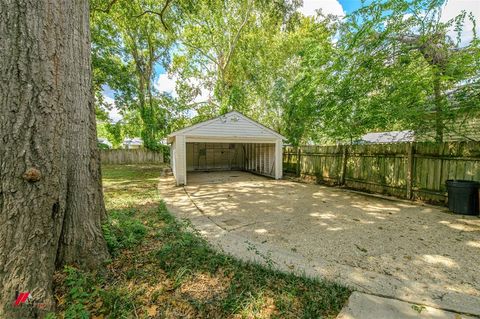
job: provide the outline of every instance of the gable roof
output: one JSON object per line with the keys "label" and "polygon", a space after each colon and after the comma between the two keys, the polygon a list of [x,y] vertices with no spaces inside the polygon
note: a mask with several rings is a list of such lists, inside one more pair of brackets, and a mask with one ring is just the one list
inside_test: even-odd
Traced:
{"label": "gable roof", "polygon": [[171,133],[168,137],[171,138],[177,135],[195,135],[202,136],[200,135],[216,136],[254,136],[258,135],[263,137],[267,136],[285,139],[283,136],[271,129],[251,119],[237,111],[232,111],[230,112],[211,119],[179,130]]}

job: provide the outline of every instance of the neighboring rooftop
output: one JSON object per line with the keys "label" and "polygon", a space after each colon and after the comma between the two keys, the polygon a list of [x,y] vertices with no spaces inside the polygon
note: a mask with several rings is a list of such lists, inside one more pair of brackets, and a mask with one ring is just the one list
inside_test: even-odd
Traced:
{"label": "neighboring rooftop", "polygon": [[136,145],[140,146],[143,145],[143,140],[140,138],[125,138],[123,142],[123,145],[127,146]]}
{"label": "neighboring rooftop", "polygon": [[415,140],[414,135],[415,135],[414,131],[406,130],[404,131],[392,131],[388,132],[368,133],[364,135],[355,142],[355,144],[378,143],[387,143],[408,142],[412,142]]}

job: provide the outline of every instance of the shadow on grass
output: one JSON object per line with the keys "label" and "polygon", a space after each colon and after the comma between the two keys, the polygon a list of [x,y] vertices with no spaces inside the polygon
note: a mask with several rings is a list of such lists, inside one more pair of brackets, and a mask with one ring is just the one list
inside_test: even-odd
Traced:
{"label": "shadow on grass", "polygon": [[[257,317],[306,318],[334,317],[341,309],[349,295],[350,291],[344,287],[330,282],[283,273],[261,265],[238,260],[228,255],[215,251],[206,241],[196,234],[185,230],[189,224],[177,222],[168,212],[162,203],[158,212],[160,218],[167,224],[157,232],[157,238],[165,244],[155,253],[160,266],[170,278],[175,279],[179,276],[179,272],[189,275],[183,275],[182,281],[187,283],[198,274],[208,274],[226,279],[227,283],[224,287],[223,293],[208,301],[210,308],[213,304],[226,317],[235,314],[248,317],[253,316]],[[200,316],[209,316],[208,309],[192,300]]]}
{"label": "shadow on grass", "polygon": [[[178,221],[168,212],[163,201],[148,208],[143,195],[153,196],[156,191],[155,186],[148,192],[128,192],[128,182],[124,190],[105,192],[110,209],[103,229],[112,259],[106,262],[106,266],[95,273],[86,273],[69,266],[62,272],[57,273],[55,294],[58,301],[56,314],[50,314],[51,318],[334,318],[345,303],[351,290],[334,283],[280,272],[268,267],[241,261],[214,249],[185,222]],[[152,184],[150,179],[160,174],[157,166],[141,167],[120,166],[107,168],[104,172],[105,181],[107,185],[113,181],[144,180],[144,184]],[[125,209],[124,204],[132,205]]]}

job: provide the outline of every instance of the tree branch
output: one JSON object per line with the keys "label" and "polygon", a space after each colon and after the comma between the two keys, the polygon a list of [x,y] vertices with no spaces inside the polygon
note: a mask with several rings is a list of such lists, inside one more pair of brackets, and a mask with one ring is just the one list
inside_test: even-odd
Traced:
{"label": "tree branch", "polygon": [[165,12],[172,0],[166,0],[166,1],[163,7],[160,12],[155,11],[151,10],[146,10],[142,13],[136,16],[136,18],[139,18],[146,14],[154,14],[160,17],[161,22],[165,30],[169,30],[164,20],[164,16]]}
{"label": "tree branch", "polygon": [[225,69],[228,65],[234,52],[239,39],[241,33],[248,20],[251,8],[251,2],[249,1],[247,9],[245,13],[245,16],[243,21],[237,32],[233,41],[230,46],[230,49],[228,53],[224,63],[222,67],[222,70],[226,70]]}
{"label": "tree branch", "polygon": [[211,61],[216,65],[220,67],[221,67],[217,61],[216,61],[214,57],[213,57],[202,49],[183,40],[182,39],[182,43],[186,46],[198,51],[199,52],[205,57],[209,59]]}

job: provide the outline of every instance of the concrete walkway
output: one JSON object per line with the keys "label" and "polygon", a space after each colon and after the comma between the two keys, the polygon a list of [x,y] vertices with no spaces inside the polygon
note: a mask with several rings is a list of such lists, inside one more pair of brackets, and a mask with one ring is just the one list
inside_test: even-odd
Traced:
{"label": "concrete walkway", "polygon": [[480,278],[478,270],[480,263],[480,218],[465,218],[445,213],[434,207],[379,199],[352,193],[339,189],[281,181],[276,181],[241,172],[189,174],[189,187],[175,187],[173,178],[166,176],[161,179],[159,189],[171,212],[179,218],[185,218],[216,247],[240,258],[273,265],[282,270],[326,278],[350,286],[356,291],[438,309],[449,310],[458,313],[480,316]]}
{"label": "concrete walkway", "polygon": [[419,318],[430,319],[470,319],[475,317],[454,313],[431,307],[404,302],[398,300],[380,297],[357,292],[353,292],[346,306],[345,306],[337,317],[337,319],[415,319]]}

